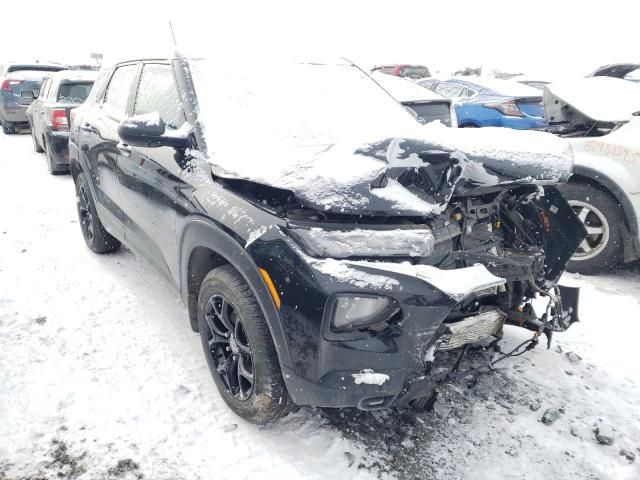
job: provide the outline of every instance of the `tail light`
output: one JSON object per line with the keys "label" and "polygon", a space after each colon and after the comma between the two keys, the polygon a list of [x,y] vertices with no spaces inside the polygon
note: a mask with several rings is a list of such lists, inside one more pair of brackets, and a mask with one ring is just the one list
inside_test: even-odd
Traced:
{"label": "tail light", "polygon": [[11,86],[18,85],[24,82],[23,80],[15,80],[7,79],[3,81],[1,88],[1,90],[11,92]]}
{"label": "tail light", "polygon": [[55,131],[69,131],[69,124],[66,111],[65,109],[52,109],[51,114],[51,119],[52,129]]}
{"label": "tail light", "polygon": [[510,101],[490,103],[484,104],[485,107],[495,109],[506,115],[510,116],[523,117],[524,115],[520,110],[514,101],[510,100]]}

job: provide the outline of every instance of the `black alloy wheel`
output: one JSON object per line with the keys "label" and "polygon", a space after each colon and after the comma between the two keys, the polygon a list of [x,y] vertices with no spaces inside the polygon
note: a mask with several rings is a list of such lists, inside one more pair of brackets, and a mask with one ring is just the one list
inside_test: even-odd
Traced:
{"label": "black alloy wheel", "polygon": [[90,200],[89,199],[89,193],[84,185],[79,186],[78,199],[78,207],[79,219],[84,237],[88,242],[92,242],[94,237],[94,215]]}
{"label": "black alloy wheel", "polygon": [[241,401],[246,401],[252,395],[254,382],[254,371],[253,354],[242,319],[233,305],[222,294],[217,294],[210,297],[206,305],[205,318],[208,328],[207,335],[210,355],[217,371],[228,392],[235,398]]}

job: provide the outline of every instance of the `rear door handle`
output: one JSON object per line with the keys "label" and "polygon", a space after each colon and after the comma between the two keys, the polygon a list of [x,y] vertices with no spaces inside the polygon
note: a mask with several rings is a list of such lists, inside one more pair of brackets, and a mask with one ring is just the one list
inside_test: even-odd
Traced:
{"label": "rear door handle", "polygon": [[131,155],[131,151],[132,151],[130,146],[121,142],[117,144],[118,151],[119,150],[123,156],[128,157]]}

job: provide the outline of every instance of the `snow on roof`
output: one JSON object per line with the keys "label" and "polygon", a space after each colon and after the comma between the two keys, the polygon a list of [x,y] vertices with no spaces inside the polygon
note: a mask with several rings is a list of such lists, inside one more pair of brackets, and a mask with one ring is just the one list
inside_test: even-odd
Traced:
{"label": "snow on roof", "polygon": [[438,100],[443,101],[448,99],[410,80],[376,71],[371,73],[371,77],[395,98],[398,102],[410,102],[431,101]]}
{"label": "snow on roof", "polygon": [[569,104],[593,120],[605,122],[619,122],[629,120],[634,112],[640,111],[640,84],[622,79],[600,76],[575,79],[570,81],[556,82],[546,87],[552,94]]}
{"label": "snow on roof", "polygon": [[492,77],[484,77],[451,77],[448,81],[462,82],[466,82],[470,84],[475,85],[492,90],[497,93],[507,96],[520,97],[540,97],[540,91],[534,88],[518,82],[519,81],[497,79]]}

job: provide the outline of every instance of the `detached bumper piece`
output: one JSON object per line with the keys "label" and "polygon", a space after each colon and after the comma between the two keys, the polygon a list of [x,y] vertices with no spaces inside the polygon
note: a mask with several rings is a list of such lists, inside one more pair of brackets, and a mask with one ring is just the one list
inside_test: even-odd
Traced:
{"label": "detached bumper piece", "polygon": [[506,313],[496,310],[481,313],[447,325],[447,332],[441,337],[442,341],[439,346],[438,350],[449,350],[461,347],[467,344],[478,342],[488,337],[498,335],[502,330],[506,317]]}
{"label": "detached bumper piece", "polygon": [[554,331],[565,331],[574,323],[579,321],[578,312],[579,294],[580,288],[558,285],[557,288],[559,298],[561,306],[561,310],[554,325]]}

